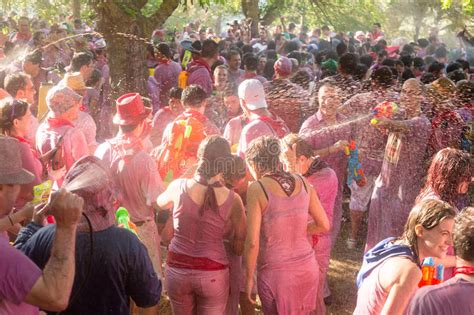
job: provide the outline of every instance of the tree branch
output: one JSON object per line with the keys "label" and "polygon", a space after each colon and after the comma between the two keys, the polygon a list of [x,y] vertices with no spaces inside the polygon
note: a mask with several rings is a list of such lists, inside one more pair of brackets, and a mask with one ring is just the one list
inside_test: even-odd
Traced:
{"label": "tree branch", "polygon": [[155,28],[161,26],[168,18],[168,17],[172,15],[175,10],[176,10],[180,3],[180,0],[163,0],[163,1],[156,13],[146,19],[148,19],[150,24],[152,28]]}

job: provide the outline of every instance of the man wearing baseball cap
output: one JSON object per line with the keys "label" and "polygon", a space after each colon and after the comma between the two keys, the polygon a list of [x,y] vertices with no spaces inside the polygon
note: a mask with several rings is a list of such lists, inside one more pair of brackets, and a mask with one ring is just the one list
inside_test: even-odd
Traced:
{"label": "man wearing baseball cap", "polygon": [[269,111],[266,103],[264,88],[261,82],[255,79],[249,79],[244,81],[239,85],[238,94],[240,100],[240,104],[249,121],[247,125],[243,127],[237,151],[238,155],[244,158],[246,149],[252,140],[264,135],[272,135],[281,138],[290,132],[284,121],[280,118]]}
{"label": "man wearing baseball cap", "polygon": [[94,154],[111,167],[112,175],[117,187],[120,191],[119,204],[128,210],[132,221],[137,227],[139,237],[147,249],[156,273],[162,278],[160,251],[160,237],[154,219],[154,205],[158,196],[165,190],[155,162],[145,150],[144,136],[149,130],[148,118],[152,110],[144,106],[141,95],[137,93],[127,93],[118,98],[116,102],[117,113],[113,118],[113,123],[118,126],[119,130],[116,137],[100,145]]}
{"label": "man wearing baseball cap", "polygon": [[[90,155],[89,148],[84,133],[77,127],[73,123],[78,117],[79,110],[82,104],[82,97],[71,89],[62,85],[58,85],[50,89],[46,97],[46,102],[50,112],[44,122],[40,124],[36,136],[36,143],[38,151],[43,155],[52,150],[57,149],[56,153],[48,164],[48,171],[52,174],[61,173],[57,170],[63,169],[67,172],[75,162],[84,156]],[[59,175],[54,175],[60,187],[65,172]]]}
{"label": "man wearing baseball cap", "polygon": [[[57,227],[50,258],[42,271],[30,260],[23,254],[11,246],[8,241],[8,237],[0,231],[0,314],[39,314],[39,307],[45,310],[57,312],[64,310],[68,304],[75,273],[75,239],[77,224],[80,218],[83,205],[83,200],[76,195],[63,191],[54,194],[50,200],[51,204],[43,208],[55,217]],[[10,213],[20,191],[20,185],[30,183],[35,176],[22,167],[19,144],[15,138],[0,136],[0,219],[7,218],[13,226],[14,222]]]}
{"label": "man wearing baseball cap", "polygon": [[292,74],[293,66],[291,60],[286,57],[281,57],[274,63],[275,76],[274,80],[269,83],[266,87],[267,99],[269,105],[269,109],[275,114],[282,118],[288,126],[291,132],[297,133],[303,121],[303,113],[309,111],[309,95],[302,87],[290,81],[289,79]]}

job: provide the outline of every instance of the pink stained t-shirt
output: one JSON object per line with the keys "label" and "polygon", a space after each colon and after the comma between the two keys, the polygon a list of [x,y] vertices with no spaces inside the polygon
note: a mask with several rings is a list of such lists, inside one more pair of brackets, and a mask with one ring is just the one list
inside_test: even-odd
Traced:
{"label": "pink stained t-shirt", "polygon": [[22,253],[10,245],[4,235],[0,235],[0,251],[1,255],[0,264],[0,314],[5,315],[11,314],[32,315],[39,314],[39,308],[23,302],[43,272],[27,257]]}
{"label": "pink stained t-shirt", "polygon": [[[332,228],[333,222],[333,214],[334,206],[336,198],[338,191],[338,179],[336,174],[334,170],[329,167],[327,167],[318,171],[306,178],[310,184],[314,187],[327,216]],[[325,235],[330,235],[332,231],[328,231],[330,232],[318,234],[322,236]]]}
{"label": "pink stained t-shirt", "polygon": [[46,121],[39,126],[36,136],[36,143],[38,151],[42,155],[56,147],[57,144],[60,137],[63,136],[63,145],[64,161],[67,172],[74,163],[74,162],[85,156],[91,155],[90,154],[86,139],[82,131],[78,128],[67,125],[56,127],[50,127]]}
{"label": "pink stained t-shirt", "polygon": [[[243,127],[237,150],[237,155],[245,159],[245,153],[249,146],[252,141],[253,140],[262,136],[274,136],[279,138],[278,134],[276,133],[268,123],[260,119],[253,119],[244,127]],[[285,126],[286,130],[286,135],[291,131]],[[280,119],[278,117],[274,116],[274,118]]]}
{"label": "pink stained t-shirt", "polygon": [[[132,156],[129,161],[123,163],[119,162],[116,168],[112,167],[113,171],[113,176],[119,190],[119,201],[129,212],[133,222],[138,222],[154,220],[154,211],[152,205],[160,194],[165,190],[155,162],[143,149]],[[118,153],[113,150],[109,142],[105,142],[97,148],[95,155],[109,165],[118,160]]]}
{"label": "pink stained t-shirt", "polygon": [[223,136],[229,143],[231,147],[238,146],[242,132],[243,129],[247,121],[241,114],[240,116],[232,118],[226,125],[224,131]]}

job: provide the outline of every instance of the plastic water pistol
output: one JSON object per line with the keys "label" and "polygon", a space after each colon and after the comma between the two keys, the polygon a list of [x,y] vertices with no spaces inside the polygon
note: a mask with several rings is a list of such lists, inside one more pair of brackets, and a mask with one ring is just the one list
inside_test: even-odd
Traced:
{"label": "plastic water pistol", "polygon": [[382,117],[389,118],[387,119],[392,119],[393,115],[397,113],[398,111],[398,107],[396,103],[387,101],[384,101],[376,106],[372,111],[374,118],[372,118],[370,122],[372,125],[376,125],[379,121],[378,119]]}
{"label": "plastic water pistol", "polygon": [[419,283],[417,287],[421,287],[429,285],[435,285],[443,282],[444,265],[440,264],[436,267],[435,266],[434,259],[431,257],[429,257],[424,259],[422,266],[422,278]]}
{"label": "plastic water pistol", "polygon": [[131,222],[129,214],[126,208],[120,206],[116,212],[116,218],[117,224],[128,230],[133,233],[138,237],[138,232],[136,226]]}
{"label": "plastic water pistol", "polygon": [[359,157],[359,153],[356,141],[352,139],[349,144],[345,149],[345,154],[348,158],[348,165],[347,174],[348,172],[347,181],[347,185],[351,185],[354,179],[360,188],[366,184],[366,178],[361,165]]}

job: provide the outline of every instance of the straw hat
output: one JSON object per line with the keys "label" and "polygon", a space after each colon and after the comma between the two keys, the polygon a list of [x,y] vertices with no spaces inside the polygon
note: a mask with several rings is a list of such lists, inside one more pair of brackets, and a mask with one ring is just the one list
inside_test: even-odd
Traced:
{"label": "straw hat", "polygon": [[13,138],[4,136],[0,136],[0,184],[14,185],[17,184],[21,185],[30,183],[35,179],[34,175],[22,167],[22,161],[20,151],[19,141]]}
{"label": "straw hat", "polygon": [[75,91],[79,90],[83,90],[87,88],[84,81],[82,74],[79,72],[75,72],[73,73],[68,73],[66,74],[64,79],[65,81],[65,85]]}

